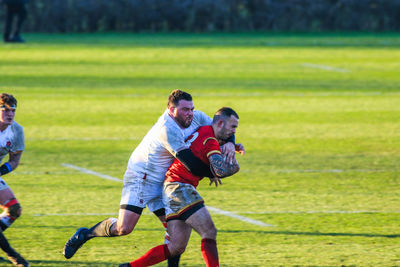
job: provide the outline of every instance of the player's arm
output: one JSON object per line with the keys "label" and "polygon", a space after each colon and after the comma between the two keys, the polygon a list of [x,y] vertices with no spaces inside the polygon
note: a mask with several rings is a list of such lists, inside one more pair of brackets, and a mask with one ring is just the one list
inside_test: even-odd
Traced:
{"label": "player's arm", "polygon": [[177,127],[165,127],[161,134],[161,140],[165,148],[173,155],[192,173],[197,176],[206,177],[214,177],[208,165],[206,164],[193,154],[194,153],[190,150],[185,142],[185,139],[180,129],[176,126]]}
{"label": "player's arm", "polygon": [[9,155],[9,161],[4,164],[0,166],[0,174],[1,176],[6,174],[17,168],[17,167],[19,164],[22,153],[22,151],[19,151],[15,152],[10,152]]}
{"label": "player's arm", "polygon": [[235,135],[232,135],[226,142],[223,146],[222,144],[221,151],[222,153],[226,159],[227,162],[234,162],[235,152],[237,152],[243,155],[245,154],[245,149],[243,145],[244,144],[235,144]]}
{"label": "player's arm", "polygon": [[221,154],[213,154],[209,156],[210,168],[215,176],[219,178],[223,178],[229,176],[230,176],[238,172],[240,168],[238,163],[235,157],[233,159],[232,163],[228,163],[230,162],[224,160]]}
{"label": "player's arm", "polygon": [[245,149],[243,144],[239,143],[238,143],[236,144],[235,145],[235,151],[240,154],[243,155],[245,154]]}
{"label": "player's arm", "polygon": [[214,177],[214,176],[210,169],[208,165],[206,164],[193,154],[193,152],[188,148],[180,150],[176,155],[176,158],[192,173],[197,176],[206,177]]}

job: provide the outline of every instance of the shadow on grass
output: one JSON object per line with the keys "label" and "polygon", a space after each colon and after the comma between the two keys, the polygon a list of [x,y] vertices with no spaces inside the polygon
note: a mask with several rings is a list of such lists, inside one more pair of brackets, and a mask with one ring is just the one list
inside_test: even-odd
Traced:
{"label": "shadow on grass", "polygon": [[201,34],[195,33],[94,33],[42,34],[34,33],[26,34],[26,38],[29,42],[23,46],[36,45],[77,45],[100,46],[158,47],[247,47],[400,47],[400,42],[398,33],[362,33],[358,32],[322,33],[247,33],[205,33]]}
{"label": "shadow on grass", "polygon": [[[316,236],[342,236],[355,237],[388,238],[399,238],[400,234],[385,234],[363,233],[350,233],[328,232],[307,232],[285,231],[273,231],[251,230],[218,230],[218,232],[223,233],[255,233],[259,234],[282,235],[293,235]],[[67,229],[71,228],[76,229],[76,226],[47,226],[27,225],[19,226],[19,228],[44,228],[63,229]],[[135,232],[151,232],[153,231],[162,233],[164,231],[161,227],[159,228],[135,228]]]}
{"label": "shadow on grass", "polygon": [[[198,93],[197,96],[212,95],[223,96],[238,96],[243,95],[259,97],[261,95],[275,93],[279,91],[292,94],[295,96],[301,96],[305,93],[318,93],[326,96],[329,89],[330,94],[350,93],[366,94],[371,93],[376,94],[379,87],[379,94],[390,93],[398,93],[398,87],[396,82],[381,82],[370,80],[364,82],[340,76],[329,78],[322,80],[308,80],[297,78],[283,79],[261,77],[249,79],[245,77],[228,77],[230,76],[210,78],[182,77],[178,79],[173,77],[120,77],[112,76],[106,77],[93,74],[85,74],[85,76],[80,76],[64,74],[36,74],[32,76],[19,72],[20,73],[4,74],[3,73],[0,80],[3,86],[7,86],[14,87],[18,86],[23,87],[28,84],[32,84],[36,86],[38,90],[43,90],[43,87],[51,89],[54,94],[94,94],[92,89],[95,85],[99,95],[103,90],[110,91],[110,95],[114,96],[123,94],[129,97],[160,96],[164,96],[163,91],[165,87],[184,87],[201,88],[230,88],[229,92],[216,90],[216,92],[202,93]],[[136,88],[134,93],[126,89],[126,84],[130,84],[131,88]],[[79,62],[79,65],[88,64],[102,64],[94,62],[88,63]],[[63,90],[57,92],[53,89],[59,88]],[[122,91],[122,93],[114,93],[117,89]],[[13,63],[3,61],[2,64],[11,64]],[[299,64],[298,68],[305,68]],[[114,88],[111,93],[110,87]],[[126,63],[117,63],[120,65]],[[325,90],[317,88],[325,88]],[[246,93],[243,89],[247,89]]]}
{"label": "shadow on grass", "polygon": [[77,226],[73,225],[67,226],[63,226],[45,225],[19,225],[16,227],[13,228],[26,228],[31,229],[36,228],[53,229],[61,230],[62,229],[72,229],[77,230]]}
{"label": "shadow on grass", "polygon": [[[62,261],[48,260],[50,261],[42,260],[32,260],[30,262],[32,266],[79,266],[100,267],[105,267],[118,266],[118,263],[108,262],[94,262],[74,261]],[[205,265],[199,264],[194,264],[196,265],[183,263],[179,265],[182,267],[202,267]],[[241,265],[244,266],[257,266],[255,265]],[[0,263],[2,263],[1,260]]]}
{"label": "shadow on grass", "polygon": [[93,262],[73,261],[69,261],[43,260],[32,260],[28,261],[30,262],[32,266],[94,266],[98,267],[107,266],[116,266],[119,265],[113,262]]}
{"label": "shadow on grass", "polygon": [[[34,266],[85,266],[115,266],[118,264],[111,262],[86,262],[72,261],[68,261],[42,260],[29,260],[30,264]],[[7,266],[11,265],[11,262],[3,257],[0,257],[0,266],[3,266],[3,264],[7,264]]]}
{"label": "shadow on grass", "polygon": [[383,234],[361,233],[343,233],[329,232],[325,233],[321,232],[305,232],[283,231],[268,231],[246,230],[219,230],[219,232],[224,233],[253,233],[265,234],[286,235],[295,235],[316,236],[338,236],[359,237],[371,237],[376,238],[374,237],[387,238],[399,238],[400,234]]}

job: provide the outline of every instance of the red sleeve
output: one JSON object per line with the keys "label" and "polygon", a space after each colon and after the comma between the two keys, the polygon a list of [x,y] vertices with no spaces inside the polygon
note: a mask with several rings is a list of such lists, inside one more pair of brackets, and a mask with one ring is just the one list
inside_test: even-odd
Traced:
{"label": "red sleeve", "polygon": [[221,154],[221,152],[219,144],[216,138],[214,137],[209,137],[203,141],[204,148],[204,152],[205,152],[207,158],[214,154]]}

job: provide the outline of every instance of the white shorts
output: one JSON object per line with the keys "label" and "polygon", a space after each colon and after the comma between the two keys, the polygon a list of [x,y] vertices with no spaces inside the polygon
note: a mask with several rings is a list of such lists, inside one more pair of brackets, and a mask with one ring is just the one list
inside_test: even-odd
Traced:
{"label": "white shorts", "polygon": [[0,191],[5,189],[9,188],[8,184],[0,177]]}
{"label": "white shorts", "polygon": [[162,199],[162,191],[163,183],[157,183],[146,178],[146,176],[142,177],[135,176],[128,179],[124,176],[124,182],[120,204],[121,205],[130,205],[142,208],[144,208],[147,206],[151,213],[164,207]]}

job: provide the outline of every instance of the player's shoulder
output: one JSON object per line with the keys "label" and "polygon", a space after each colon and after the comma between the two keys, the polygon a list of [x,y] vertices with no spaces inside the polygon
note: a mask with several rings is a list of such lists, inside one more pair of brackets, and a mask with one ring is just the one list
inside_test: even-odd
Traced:
{"label": "player's shoulder", "polygon": [[200,138],[204,140],[210,138],[215,138],[215,137],[212,126],[208,125],[204,126],[201,126],[197,131],[199,134]]}
{"label": "player's shoulder", "polygon": [[207,114],[202,111],[198,110],[194,110],[193,113],[193,118],[194,120],[203,121],[210,121],[211,119]]}
{"label": "player's shoulder", "polygon": [[13,121],[13,124],[12,122],[11,127],[14,132],[23,132],[23,127],[15,121]]}
{"label": "player's shoulder", "polygon": [[171,132],[169,131],[177,131],[180,129],[176,122],[172,119],[166,111],[161,115],[156,123],[153,127],[153,128],[157,128],[159,130]]}
{"label": "player's shoulder", "polygon": [[164,118],[161,123],[155,131],[155,135],[157,139],[157,140],[161,140],[161,142],[165,142],[170,144],[174,144],[181,145],[181,143],[184,143],[185,138],[182,130],[172,118],[167,114],[167,115],[162,117]]}
{"label": "player's shoulder", "polygon": [[200,127],[199,126],[198,131],[204,133],[208,133],[213,134],[213,129],[211,125],[205,125]]}
{"label": "player's shoulder", "polygon": [[181,129],[175,121],[169,116],[167,116],[162,126],[162,128],[164,128],[167,133],[181,133],[182,130]]}
{"label": "player's shoulder", "polygon": [[208,115],[203,112],[204,111],[198,110],[194,110],[193,113],[194,116],[206,116]]}

